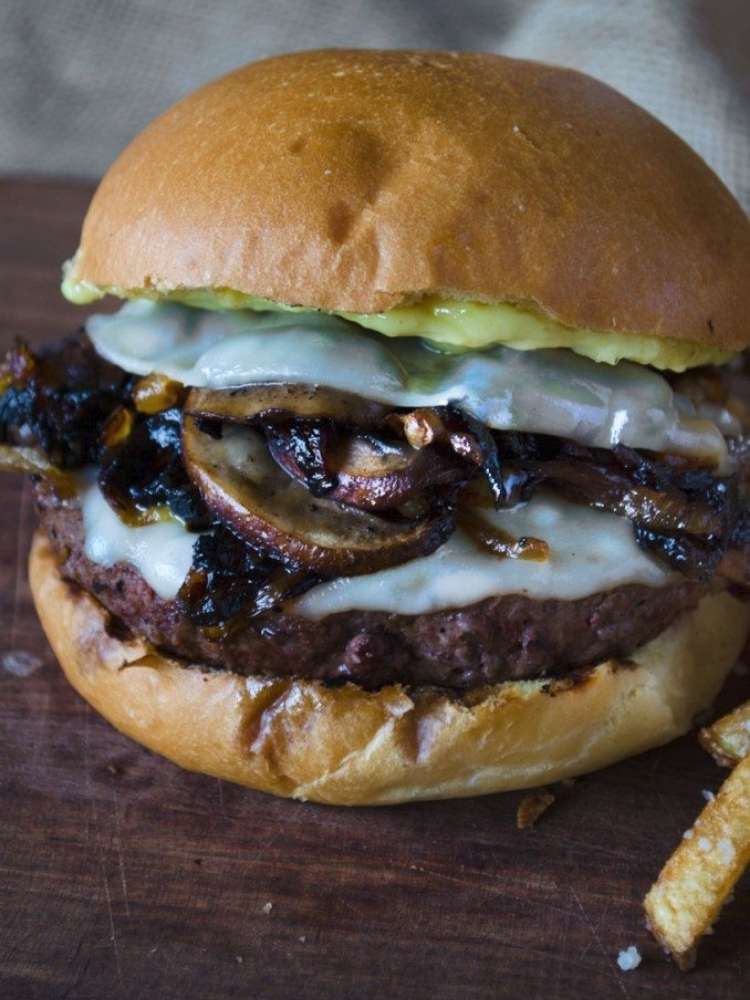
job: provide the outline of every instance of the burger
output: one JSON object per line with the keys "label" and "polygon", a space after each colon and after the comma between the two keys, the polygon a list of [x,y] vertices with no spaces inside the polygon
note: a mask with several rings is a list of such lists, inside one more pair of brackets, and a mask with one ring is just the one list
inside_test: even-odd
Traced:
{"label": "burger", "polygon": [[136,138],[104,176],[85,218],[79,249],[64,268],[63,294],[77,304],[103,299],[119,308],[90,315],[79,333],[34,353],[20,342],[9,352],[0,381],[2,465],[31,474],[40,524],[30,556],[30,583],[43,628],[72,686],[119,730],[184,767],[285,796],[350,805],[481,794],[560,781],[656,746],[683,733],[714,698],[740,652],[750,626],[750,546],[748,416],[741,352],[750,342],[750,224],[733,197],[700,158],[661,123],[609,87],[571,70],[480,53],[326,50],[293,53],[244,66],[177,103]]}

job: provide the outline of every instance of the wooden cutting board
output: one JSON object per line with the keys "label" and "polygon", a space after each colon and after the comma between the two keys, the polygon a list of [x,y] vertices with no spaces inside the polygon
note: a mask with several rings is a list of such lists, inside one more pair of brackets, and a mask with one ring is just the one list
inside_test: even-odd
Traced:
{"label": "wooden cutting board", "polygon": [[[521,794],[393,808],[347,810],[283,801],[188,773],[134,745],[94,714],[64,682],[38,625],[26,582],[25,565],[33,519],[28,489],[13,477],[0,481],[0,998],[183,999],[226,998],[510,998],[601,998],[639,996],[746,1000],[750,987],[750,885],[743,883],[714,936],[705,940],[696,971],[684,976],[663,958],[644,929],[641,899],[668,854],[703,805],[702,789],[716,789],[723,774],[697,746],[694,736],[576,782],[531,831],[517,831],[514,816]],[[36,344],[75,330],[83,314],[58,296],[59,265],[74,249],[91,187],[61,181],[0,181],[0,332],[4,349],[18,335]],[[640,969],[623,975],[615,964],[618,951],[632,943],[644,954]],[[750,694],[750,677],[734,675],[719,710]]]}

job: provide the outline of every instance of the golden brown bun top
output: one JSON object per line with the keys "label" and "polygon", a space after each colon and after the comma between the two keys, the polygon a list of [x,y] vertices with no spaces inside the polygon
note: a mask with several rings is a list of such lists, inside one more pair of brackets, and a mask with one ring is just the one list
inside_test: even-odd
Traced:
{"label": "golden brown bun top", "polygon": [[575,71],[488,54],[404,51],[324,50],[286,55],[248,65],[200,89],[167,111],[132,142],[102,180],[86,219],[74,277],[101,286],[129,291],[219,288],[332,311],[377,312],[430,295],[472,300],[519,303],[573,327],[678,338],[733,350],[750,345],[750,222],[732,196],[706,164],[668,128],[609,87]]}

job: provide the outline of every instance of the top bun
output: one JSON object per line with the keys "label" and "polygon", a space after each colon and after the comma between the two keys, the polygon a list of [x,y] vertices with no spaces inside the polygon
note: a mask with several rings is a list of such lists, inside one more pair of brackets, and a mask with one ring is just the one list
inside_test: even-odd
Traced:
{"label": "top bun", "polygon": [[323,50],[290,54],[248,65],[198,90],[162,115],[132,142],[104,177],[88,213],[70,278],[124,294],[153,294],[195,289],[226,290],[329,311],[379,312],[429,296],[518,304],[573,328],[676,339],[736,351],[750,344],[750,224],[734,198],[704,162],[670,130],[611,88],[575,71],[488,54],[406,51]]}

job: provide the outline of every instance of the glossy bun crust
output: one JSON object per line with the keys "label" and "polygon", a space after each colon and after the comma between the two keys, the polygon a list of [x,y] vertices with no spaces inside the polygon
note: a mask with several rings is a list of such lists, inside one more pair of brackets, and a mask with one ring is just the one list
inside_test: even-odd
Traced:
{"label": "glossy bun crust", "polygon": [[351,685],[331,690],[317,682],[203,671],[155,652],[139,639],[123,641],[108,633],[108,614],[91,596],[62,579],[46,536],[38,532],[30,555],[30,580],[37,611],[53,649],[70,682],[89,703],[123,733],[186,768],[279,795],[340,805],[375,805],[424,799],[470,796],[549,783],[594,770],[667,741],[688,730],[696,713],[712,701],[740,652],[750,625],[750,606],[724,594],[711,596],[623,664],[602,662],[576,683],[516,682],[487,688],[459,701],[433,691],[407,692],[396,685],[371,693]]}
{"label": "glossy bun crust", "polygon": [[750,344],[750,224],[729,192],[699,157],[660,122],[607,86],[575,71],[488,54],[351,50],[326,50],[290,54],[251,64],[207,85],[166,112],[133,141],[106,174],[89,209],[72,277],[133,294],[196,288],[225,289],[331,311],[377,312],[430,295],[523,305],[573,327],[676,338],[734,351]]}

